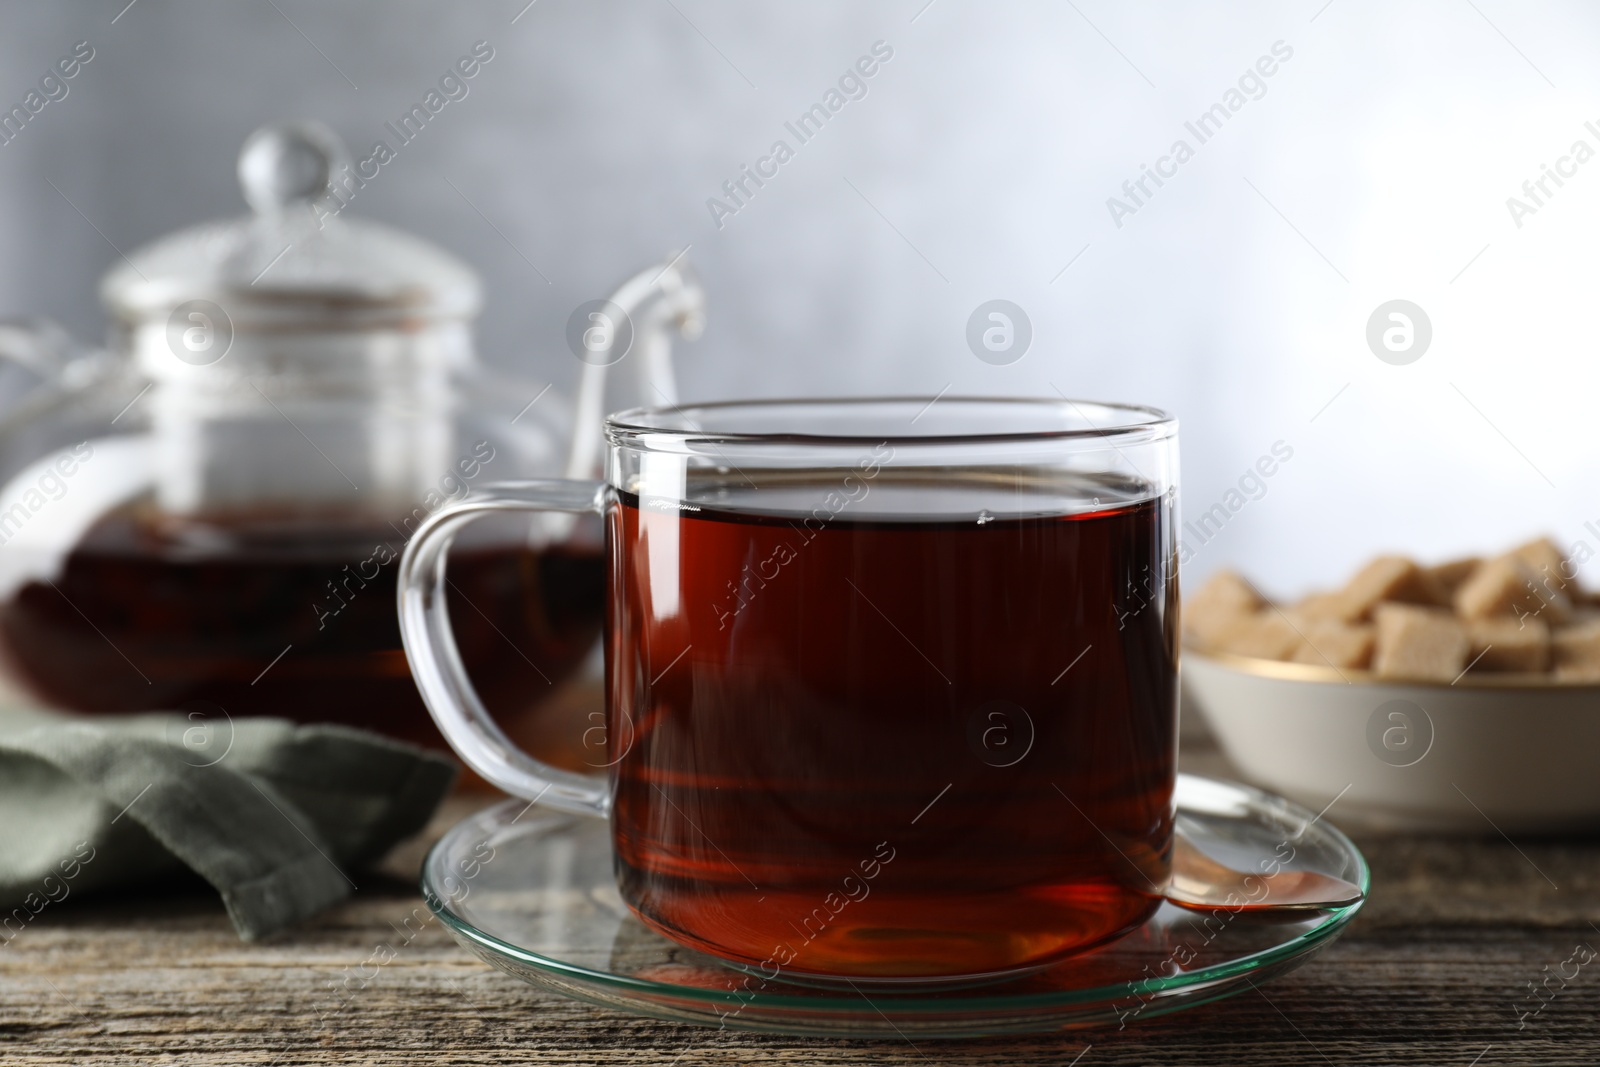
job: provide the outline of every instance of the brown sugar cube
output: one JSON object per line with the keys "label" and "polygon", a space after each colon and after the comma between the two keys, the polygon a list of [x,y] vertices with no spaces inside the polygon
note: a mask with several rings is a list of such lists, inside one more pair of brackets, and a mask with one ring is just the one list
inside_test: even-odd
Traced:
{"label": "brown sugar cube", "polygon": [[1579,625],[1555,629],[1552,634],[1552,649],[1555,675],[1560,680],[1600,681],[1600,622],[1591,621]]}
{"label": "brown sugar cube", "polygon": [[1466,625],[1471,646],[1469,652],[1470,669],[1475,672],[1513,671],[1518,672],[1541,672],[1547,670],[1550,664],[1551,644],[1550,628],[1542,619],[1535,617],[1520,620],[1511,617],[1470,620]]}
{"label": "brown sugar cube", "polygon": [[1429,605],[1443,605],[1449,603],[1446,595],[1428,575],[1411,560],[1397,556],[1380,556],[1364,566],[1336,596],[1342,601],[1336,617],[1345,622],[1356,622],[1371,618],[1373,610],[1380,602],[1393,601]]}
{"label": "brown sugar cube", "polygon": [[1562,552],[1550,538],[1541,538],[1516,547],[1506,554],[1523,562],[1532,570],[1541,584],[1547,583],[1555,589],[1564,589],[1569,583],[1566,574],[1571,568]]}
{"label": "brown sugar cube", "polygon": [[1252,615],[1236,617],[1232,624],[1224,628],[1218,633],[1213,647],[1221,651],[1244,656],[1276,660],[1286,660],[1303,641],[1301,635],[1279,611],[1268,609]]}
{"label": "brown sugar cube", "polygon": [[1182,609],[1183,626],[1187,633],[1204,645],[1215,645],[1220,634],[1242,618],[1252,615],[1264,606],[1265,602],[1248,582],[1235,572],[1224,570],[1216,573],[1194,593],[1184,598]]}
{"label": "brown sugar cube", "polygon": [[1591,590],[1583,587],[1575,577],[1567,582],[1563,590],[1573,605],[1573,614],[1570,624],[1577,624],[1586,613],[1600,614],[1600,590]]}
{"label": "brown sugar cube", "polygon": [[1469,642],[1465,628],[1459,621],[1445,610],[1398,604],[1379,604],[1375,611],[1376,635],[1373,663],[1373,671],[1381,678],[1451,682],[1457,678],[1466,664]]}
{"label": "brown sugar cube", "polygon": [[1578,627],[1590,623],[1600,621],[1600,607],[1588,602],[1578,602],[1573,606],[1570,617],[1564,625],[1568,627]]}
{"label": "brown sugar cube", "polygon": [[1304,638],[1291,657],[1294,662],[1328,666],[1343,669],[1365,669],[1371,661],[1375,639],[1375,628],[1370,624],[1347,624],[1332,620],[1308,618],[1296,621]]}
{"label": "brown sugar cube", "polygon": [[1379,556],[1353,578],[1346,588],[1347,595],[1359,590],[1363,596],[1373,596],[1378,601],[1389,601],[1434,606],[1449,606],[1449,598],[1425,570],[1409,559],[1397,556]]}
{"label": "brown sugar cube", "polygon": [[1286,611],[1298,623],[1303,620],[1343,621],[1346,602],[1340,592],[1319,592],[1307,595]]}
{"label": "brown sugar cube", "polygon": [[1552,625],[1561,625],[1570,619],[1572,611],[1571,602],[1562,590],[1546,587],[1527,564],[1515,556],[1503,556],[1483,563],[1457,591],[1455,605],[1457,613],[1468,619],[1479,619],[1499,615],[1540,617]]}
{"label": "brown sugar cube", "polygon": [[1451,601],[1460,587],[1483,562],[1480,557],[1468,557],[1424,568],[1424,572]]}

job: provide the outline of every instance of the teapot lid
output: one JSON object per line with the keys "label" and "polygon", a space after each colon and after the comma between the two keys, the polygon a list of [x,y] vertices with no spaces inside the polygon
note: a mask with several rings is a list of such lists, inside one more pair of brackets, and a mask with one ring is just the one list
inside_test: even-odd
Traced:
{"label": "teapot lid", "polygon": [[165,316],[192,300],[210,300],[223,308],[236,327],[271,329],[365,329],[386,326],[414,327],[430,320],[472,318],[481,307],[481,285],[475,272],[459,259],[419,237],[376,223],[347,217],[345,209],[370,180],[351,167],[349,155],[337,135],[320,122],[272,122],[251,134],[240,152],[237,174],[253,215],[181,230],[134,250],[102,280],[101,298],[117,317],[134,321]]}

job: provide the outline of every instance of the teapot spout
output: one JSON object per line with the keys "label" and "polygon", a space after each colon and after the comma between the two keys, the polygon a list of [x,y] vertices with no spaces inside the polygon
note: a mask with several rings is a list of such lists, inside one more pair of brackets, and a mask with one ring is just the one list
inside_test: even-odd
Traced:
{"label": "teapot spout", "polygon": [[[608,410],[619,406],[676,404],[678,398],[672,360],[672,334],[692,341],[702,333],[705,320],[705,293],[686,258],[687,247],[661,264],[644,268],[619,286],[596,314],[621,320],[604,322],[596,347],[586,349],[566,474],[570,478],[594,477],[601,453],[603,420]],[[632,355],[637,397],[632,404],[606,405],[608,368]]]}

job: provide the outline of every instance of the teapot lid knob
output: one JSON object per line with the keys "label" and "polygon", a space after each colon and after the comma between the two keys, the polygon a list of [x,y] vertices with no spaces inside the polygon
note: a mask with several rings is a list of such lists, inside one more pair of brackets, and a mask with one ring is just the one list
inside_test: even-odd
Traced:
{"label": "teapot lid knob", "polygon": [[296,202],[309,203],[325,195],[337,167],[345,160],[346,152],[338,136],[324,124],[312,121],[286,121],[267,124],[254,131],[245,142],[238,160],[238,175],[246,200],[257,213],[275,213]]}

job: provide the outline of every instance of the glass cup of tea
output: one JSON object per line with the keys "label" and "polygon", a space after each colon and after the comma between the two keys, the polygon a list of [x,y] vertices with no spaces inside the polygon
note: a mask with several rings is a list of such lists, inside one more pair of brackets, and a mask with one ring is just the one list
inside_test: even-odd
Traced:
{"label": "glass cup of tea", "polygon": [[[1159,905],[1171,871],[1177,709],[1176,420],[1148,407],[1062,400],[945,398],[729,402],[618,413],[607,421],[607,480],[505,483],[435,514],[407,546],[399,574],[400,627],[419,689],[444,735],[475,772],[517,797],[610,820],[620,894],[641,921],[667,937],[771,978],[920,984],[990,979],[1037,969],[1110,941],[1142,924]],[[536,511],[548,537],[583,513],[600,512],[607,530],[606,712],[592,737],[607,777],[581,776],[540,763],[509,743],[477,698],[451,642],[444,557],[453,537],[475,517],[512,510]]]}

